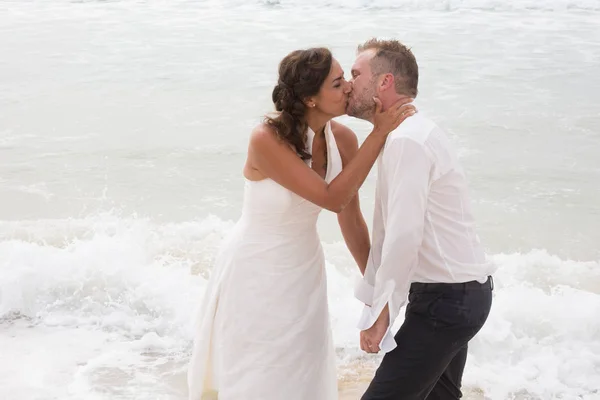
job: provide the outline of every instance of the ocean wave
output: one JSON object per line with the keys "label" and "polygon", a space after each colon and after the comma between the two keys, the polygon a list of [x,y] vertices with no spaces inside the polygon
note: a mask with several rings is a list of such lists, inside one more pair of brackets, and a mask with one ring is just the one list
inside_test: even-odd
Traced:
{"label": "ocean wave", "polygon": [[[73,220],[0,222],[0,327],[10,330],[12,325],[25,325],[36,330],[60,329],[55,334],[58,346],[62,330],[76,330],[80,336],[90,331],[90,343],[100,347],[98,334],[106,335],[107,346],[114,346],[114,353],[100,353],[79,372],[84,375],[79,381],[81,393],[89,389],[86,379],[101,379],[107,368],[124,374],[122,360],[128,358],[127,374],[148,374],[150,362],[157,371],[171,361],[181,374],[190,350],[196,313],[220,243],[232,227],[232,223],[213,216],[201,220],[161,225],[147,219],[123,218],[108,214]],[[471,343],[469,367],[465,375],[465,386],[481,388],[492,399],[507,399],[525,393],[527,398],[593,398],[600,357],[600,262],[564,260],[545,250],[532,250],[524,253],[490,255],[499,268],[495,280],[495,292],[492,312],[484,328]],[[359,273],[343,243],[324,243],[327,262],[329,301],[335,343],[340,350],[338,362],[343,366],[363,357],[358,349],[356,323],[361,305],[352,297],[352,284]]]}
{"label": "ocean wave", "polygon": [[531,10],[600,10],[600,2],[596,0],[554,0],[550,1],[532,0],[429,0],[330,0],[323,1],[317,0],[259,0],[259,4],[271,7],[302,8],[313,7],[320,7],[354,9],[391,9],[447,11],[464,10],[514,11]]}
{"label": "ocean wave", "polygon": [[[486,11],[527,11],[531,10],[550,11],[580,10],[591,11],[600,11],[600,2],[596,0],[553,0],[549,1],[535,0],[254,0],[250,1],[240,0],[207,0],[199,1],[181,0],[177,1],[135,0],[55,0],[54,3],[78,4],[87,5],[96,3],[112,5],[116,4],[138,6],[143,3],[161,8],[163,4],[188,8],[223,9],[242,8],[285,9],[336,9],[359,10],[396,10],[419,11],[454,11],[463,10]],[[8,4],[22,3],[23,1],[8,0]],[[37,0],[31,0],[32,4]]]}
{"label": "ocean wave", "polygon": [[84,326],[120,332],[129,336],[140,336],[152,330],[164,334],[185,326],[190,314],[188,306],[183,311],[179,305],[197,302],[217,246],[230,224],[214,218],[177,224],[156,225],[146,219],[123,219],[110,215],[105,215],[76,220],[40,221],[32,223],[4,222],[0,225],[0,318],[23,317],[48,326]]}

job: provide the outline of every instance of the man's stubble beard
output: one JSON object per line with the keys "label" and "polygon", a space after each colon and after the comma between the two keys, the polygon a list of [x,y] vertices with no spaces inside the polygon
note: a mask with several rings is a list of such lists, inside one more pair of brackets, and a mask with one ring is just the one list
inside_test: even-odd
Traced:
{"label": "man's stubble beard", "polygon": [[375,95],[374,85],[374,81],[371,80],[368,87],[364,90],[355,98],[355,102],[352,103],[353,107],[349,111],[348,115],[357,118],[370,121],[374,115],[375,107],[375,103],[373,99]]}
{"label": "man's stubble beard", "polygon": [[363,102],[361,101],[360,103],[356,104],[356,106],[352,108],[348,114],[353,117],[364,120],[369,120],[372,118],[373,114],[373,106],[369,106]]}

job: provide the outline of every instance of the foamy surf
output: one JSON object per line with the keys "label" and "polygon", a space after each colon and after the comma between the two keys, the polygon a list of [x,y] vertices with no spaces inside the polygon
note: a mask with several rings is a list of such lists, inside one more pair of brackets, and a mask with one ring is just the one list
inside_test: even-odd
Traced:
{"label": "foamy surf", "polygon": [[[49,398],[74,399],[186,399],[185,372],[193,335],[193,324],[215,253],[233,223],[213,217],[198,221],[162,224],[147,219],[121,218],[108,214],[73,220],[0,223],[0,347],[7,362],[0,363],[0,397],[26,399]],[[472,343],[464,383],[469,398],[512,399],[596,399],[598,395],[598,374],[600,358],[600,270],[598,263],[563,260],[541,249],[523,254],[501,254],[491,257],[500,267],[495,279],[494,305],[487,324]],[[346,398],[363,389],[380,357],[368,356],[359,351],[355,323],[361,307],[352,297],[352,284],[358,273],[343,243],[324,243],[327,259],[330,310],[338,356],[341,398]]]}

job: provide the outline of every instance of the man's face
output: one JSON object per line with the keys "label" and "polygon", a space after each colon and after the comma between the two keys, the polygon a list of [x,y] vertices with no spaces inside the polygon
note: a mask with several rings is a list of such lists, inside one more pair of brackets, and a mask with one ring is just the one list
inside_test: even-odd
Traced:
{"label": "man's face", "polygon": [[350,94],[346,111],[348,115],[358,118],[368,120],[373,116],[375,105],[373,98],[377,95],[376,86],[376,80],[372,73],[370,62],[375,54],[375,50],[371,49],[360,53],[357,57],[351,71],[352,92]]}

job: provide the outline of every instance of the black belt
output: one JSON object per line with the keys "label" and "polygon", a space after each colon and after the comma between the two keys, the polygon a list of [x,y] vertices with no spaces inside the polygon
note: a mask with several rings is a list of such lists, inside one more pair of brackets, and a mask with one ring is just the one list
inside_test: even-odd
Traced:
{"label": "black belt", "polygon": [[410,292],[421,292],[444,291],[452,291],[456,290],[460,291],[473,290],[493,290],[494,288],[493,280],[492,276],[489,276],[485,283],[481,283],[477,281],[472,281],[461,283],[426,283],[416,282],[412,283],[410,288]]}

